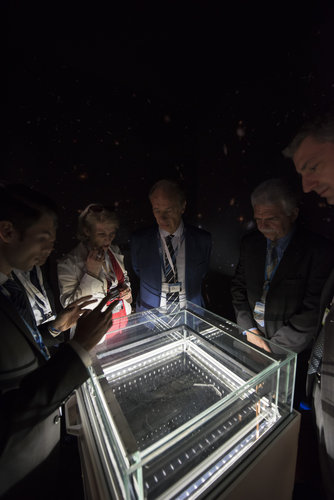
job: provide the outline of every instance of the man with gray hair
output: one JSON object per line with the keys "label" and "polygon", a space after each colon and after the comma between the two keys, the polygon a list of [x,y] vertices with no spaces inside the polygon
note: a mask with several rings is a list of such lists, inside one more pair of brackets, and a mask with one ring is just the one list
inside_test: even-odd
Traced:
{"label": "man with gray hair", "polygon": [[137,311],[160,307],[164,311],[171,313],[183,307],[188,300],[203,307],[204,303],[201,290],[203,280],[208,270],[211,250],[211,236],[207,231],[183,222],[182,216],[185,210],[186,202],[185,194],[177,182],[166,179],[162,179],[154,184],[149,193],[149,197],[156,222],[154,226],[139,230],[132,235],[131,246],[132,266],[139,280],[139,293],[137,299]]}
{"label": "man with gray hair", "polygon": [[[334,499],[334,355],[334,266],[328,274],[328,278],[323,288],[320,300],[320,311],[315,331],[317,338],[311,353],[307,378],[307,393],[313,396],[313,406],[315,412],[320,461],[323,482],[328,499]],[[304,125],[287,148],[282,153],[293,160],[297,172],[301,175],[304,193],[314,191],[320,196],[326,198],[329,205],[334,205],[334,115],[326,115]]]}
{"label": "man with gray hair", "polygon": [[240,258],[232,284],[232,299],[237,322],[245,331],[248,341],[267,351],[271,350],[265,339],[270,339],[275,343],[300,353],[309,347],[316,328],[318,313],[320,292],[334,261],[334,254],[332,245],[320,236],[311,233],[297,224],[299,196],[291,186],[281,179],[271,179],[262,183],[253,191],[251,198],[257,229],[243,238],[240,250]]}

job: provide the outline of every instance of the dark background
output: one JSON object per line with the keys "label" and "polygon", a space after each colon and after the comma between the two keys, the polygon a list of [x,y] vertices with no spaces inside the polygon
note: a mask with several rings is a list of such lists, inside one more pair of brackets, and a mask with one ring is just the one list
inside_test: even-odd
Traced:
{"label": "dark background", "polygon": [[[333,108],[334,80],[333,59],[334,27],[332,2],[238,2],[217,4],[209,1],[173,2],[77,2],[70,0],[66,3],[13,1],[7,3],[8,35],[8,69],[7,120],[8,144],[2,176],[3,181],[23,182],[52,196],[61,207],[57,246],[51,262],[76,244],[75,230],[78,214],[89,202],[101,202],[114,207],[121,218],[121,228],[117,240],[124,252],[129,270],[129,237],[132,231],[153,222],[147,195],[150,186],[161,177],[173,177],[183,182],[188,192],[187,220],[210,231],[213,237],[213,254],[207,285],[210,309],[232,319],[229,291],[229,283],[237,262],[240,236],[253,226],[249,197],[253,188],[266,178],[282,176],[299,183],[291,161],[284,159],[281,152],[297,129],[306,118]],[[303,195],[301,215],[304,225],[329,237],[334,234],[332,210],[314,194]]]}

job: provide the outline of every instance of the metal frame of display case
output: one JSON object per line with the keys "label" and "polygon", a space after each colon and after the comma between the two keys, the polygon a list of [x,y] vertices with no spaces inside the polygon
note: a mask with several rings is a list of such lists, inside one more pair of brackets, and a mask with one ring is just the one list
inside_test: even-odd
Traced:
{"label": "metal frame of display case", "polygon": [[158,309],[132,315],[126,328],[114,333],[96,348],[91,377],[78,392],[79,411],[85,429],[85,438],[81,443],[83,454],[89,455],[91,463],[84,466],[86,470],[94,470],[95,484],[86,485],[86,492],[90,489],[101,490],[101,498],[142,499],[200,498],[216,487],[242,463],[287,421],[291,419],[297,355],[270,343],[273,353],[265,352],[249,343],[237,325],[191,303],[187,303],[187,307],[171,317]]}

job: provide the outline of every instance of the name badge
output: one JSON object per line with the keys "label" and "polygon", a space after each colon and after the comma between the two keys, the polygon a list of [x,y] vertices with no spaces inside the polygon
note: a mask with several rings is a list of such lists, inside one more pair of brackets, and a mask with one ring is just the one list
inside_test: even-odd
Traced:
{"label": "name badge", "polygon": [[167,293],[179,293],[182,289],[182,284],[179,282],[175,282],[177,283],[162,283],[162,292]]}
{"label": "name badge", "polygon": [[179,293],[181,290],[181,283],[177,282],[178,283],[173,283],[169,284],[169,293]]}
{"label": "name badge", "polygon": [[256,302],[253,314],[254,320],[262,327],[264,327],[264,320],[265,308],[265,304],[261,302]]}

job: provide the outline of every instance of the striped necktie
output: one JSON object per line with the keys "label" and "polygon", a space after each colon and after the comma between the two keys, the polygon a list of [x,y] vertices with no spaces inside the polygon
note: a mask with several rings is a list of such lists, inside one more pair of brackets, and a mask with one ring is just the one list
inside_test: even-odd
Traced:
{"label": "striped necktie", "polygon": [[[174,235],[168,235],[165,239],[171,262],[172,262],[172,267],[166,254],[165,259],[165,275],[166,283],[176,283],[178,279],[177,274],[176,262],[176,258],[172,242]],[[175,292],[171,293],[166,293],[166,305],[167,313],[171,313],[175,312],[179,310],[179,292]]]}

